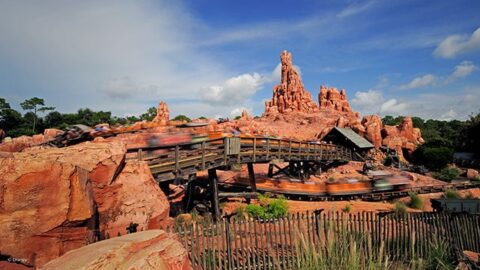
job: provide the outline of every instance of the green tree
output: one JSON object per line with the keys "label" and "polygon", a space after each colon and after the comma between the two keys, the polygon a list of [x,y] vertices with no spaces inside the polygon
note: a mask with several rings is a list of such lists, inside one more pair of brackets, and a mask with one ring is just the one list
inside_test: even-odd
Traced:
{"label": "green tree", "polygon": [[173,120],[178,121],[182,121],[191,122],[191,119],[188,117],[184,115],[178,115],[174,118],[173,119]]}
{"label": "green tree", "polygon": [[388,115],[382,118],[382,120],[383,124],[386,125],[392,125],[390,126],[398,125],[402,122],[404,117],[402,116],[393,117],[393,116]]}
{"label": "green tree", "polygon": [[60,112],[56,111],[53,111],[51,112],[45,116],[45,124],[47,128],[57,127],[57,128],[61,126],[64,121],[64,117],[63,116]]}
{"label": "green tree", "polygon": [[147,112],[141,115],[140,118],[142,120],[152,121],[156,116],[157,112],[157,108],[153,107],[149,107],[151,108],[148,108]]}
{"label": "green tree", "polygon": [[34,114],[33,121],[32,131],[35,132],[36,123],[38,118],[38,116],[37,112],[43,112],[56,109],[52,107],[45,106],[45,103],[43,99],[36,97],[34,97],[26,100],[20,104],[23,110],[30,111]]}
{"label": "green tree", "polygon": [[24,121],[21,114],[17,111],[11,108],[9,103],[3,98],[0,98],[0,128],[4,130],[7,134],[8,136],[12,136],[10,131],[14,129],[18,128],[22,125]]}

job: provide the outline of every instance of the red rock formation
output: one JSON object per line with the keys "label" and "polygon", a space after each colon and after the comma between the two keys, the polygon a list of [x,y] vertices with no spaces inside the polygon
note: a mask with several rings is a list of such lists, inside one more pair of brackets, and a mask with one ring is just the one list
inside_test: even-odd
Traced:
{"label": "red rock formation", "polygon": [[161,101],[159,104],[159,106],[157,108],[157,114],[155,118],[154,117],[153,122],[159,122],[165,125],[167,124],[170,118],[168,106],[165,102]]}
{"label": "red rock formation", "polygon": [[377,115],[367,115],[369,116],[364,116],[361,122],[361,123],[365,128],[365,138],[371,142],[377,148],[381,146],[382,144],[382,135],[381,130],[382,132],[383,124],[381,118]]}
{"label": "red rock formation", "polygon": [[382,145],[386,146],[392,149],[395,149],[399,155],[402,159],[404,158],[402,153],[404,149],[411,153],[416,149],[418,145],[425,143],[421,136],[421,132],[419,128],[413,128],[413,122],[411,117],[405,117],[400,125],[396,126],[391,126],[385,125],[382,130]]}
{"label": "red rock formation", "polygon": [[134,161],[125,164],[124,160],[126,149],[122,143],[88,143],[65,148],[34,149],[0,158],[0,240],[0,254],[26,260],[27,264],[38,266],[71,250],[87,244],[95,239],[97,228],[101,234],[113,237],[119,233],[126,233],[125,227],[131,222],[139,223],[139,229],[158,228],[165,221],[170,207],[165,197],[154,181],[145,164]]}
{"label": "red rock formation", "polygon": [[18,152],[24,149],[44,143],[51,140],[60,133],[63,131],[56,129],[45,129],[44,134],[38,134],[31,136],[22,136],[14,138],[11,141],[0,143],[0,152]]}
{"label": "red rock formation", "polygon": [[311,94],[307,91],[305,89],[301,79],[298,73],[294,68],[292,64],[292,54],[284,50],[281,55],[281,63],[282,67],[281,76],[281,83],[273,88],[273,95],[272,100],[265,103],[265,116],[274,115],[278,113],[299,112],[314,112],[318,111],[318,106],[312,99]]}
{"label": "red rock formation", "polygon": [[251,121],[253,119],[248,112],[248,111],[245,110],[243,111],[242,112],[240,120],[249,121]]}
{"label": "red rock formation", "polygon": [[150,231],[139,232],[95,243],[72,251],[44,265],[41,269],[45,270],[52,269],[93,269],[97,270],[106,269],[150,269],[154,270],[158,269],[181,270],[192,269],[188,257],[188,253],[182,245],[173,234],[168,234],[161,230],[148,230]]}
{"label": "red rock formation", "polygon": [[347,99],[346,92],[343,88],[339,93],[336,88],[332,87],[327,89],[327,87],[322,85],[320,88],[320,91],[318,95],[319,107],[321,109],[329,109],[338,111],[343,112],[353,112]]}

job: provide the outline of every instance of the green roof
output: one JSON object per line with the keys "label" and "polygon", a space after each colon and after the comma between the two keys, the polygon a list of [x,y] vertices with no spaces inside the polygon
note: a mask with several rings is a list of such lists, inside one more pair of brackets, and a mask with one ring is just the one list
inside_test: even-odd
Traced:
{"label": "green roof", "polygon": [[335,127],[335,128],[331,130],[336,130],[348,139],[353,143],[359,148],[372,148],[375,146],[363,137],[359,135],[350,128],[343,128]]}

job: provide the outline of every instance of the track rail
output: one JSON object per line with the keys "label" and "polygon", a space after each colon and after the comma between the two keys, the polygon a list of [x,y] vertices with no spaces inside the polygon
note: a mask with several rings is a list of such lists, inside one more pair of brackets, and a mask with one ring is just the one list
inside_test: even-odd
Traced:
{"label": "track rail", "polygon": [[[444,192],[449,189],[463,190],[465,189],[480,188],[480,183],[456,183],[458,184],[431,185],[419,187],[413,187],[408,189],[396,191],[374,192],[361,194],[339,195],[319,195],[303,192],[296,192],[292,191],[284,192],[278,190],[266,189],[257,186],[257,191],[261,193],[271,193],[284,196],[289,199],[311,201],[332,201],[353,200],[360,199],[366,201],[380,201],[387,200],[409,196],[410,191],[419,194],[424,194]],[[226,190],[233,190],[237,191],[242,190],[249,190],[245,185],[237,184],[223,184],[222,187]]]}

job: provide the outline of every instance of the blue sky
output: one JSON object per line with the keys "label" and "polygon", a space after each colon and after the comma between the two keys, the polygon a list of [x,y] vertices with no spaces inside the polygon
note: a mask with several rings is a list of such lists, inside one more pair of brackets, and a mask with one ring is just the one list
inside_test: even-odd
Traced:
{"label": "blue sky", "polygon": [[480,1],[306,1],[103,1],[16,1],[0,0],[0,96],[5,98],[15,107],[26,98],[38,96],[62,112],[72,112],[83,107],[111,111],[118,116],[137,115],[164,99],[169,105],[172,115],[233,117],[245,109],[259,116],[263,111],[264,100],[271,97],[272,87],[279,82],[279,54],[285,49],[292,52],[294,63],[300,71],[306,87],[315,99],[321,84],[345,89],[353,108],[363,114],[417,115],[425,118],[448,119],[463,119],[480,109]]}

